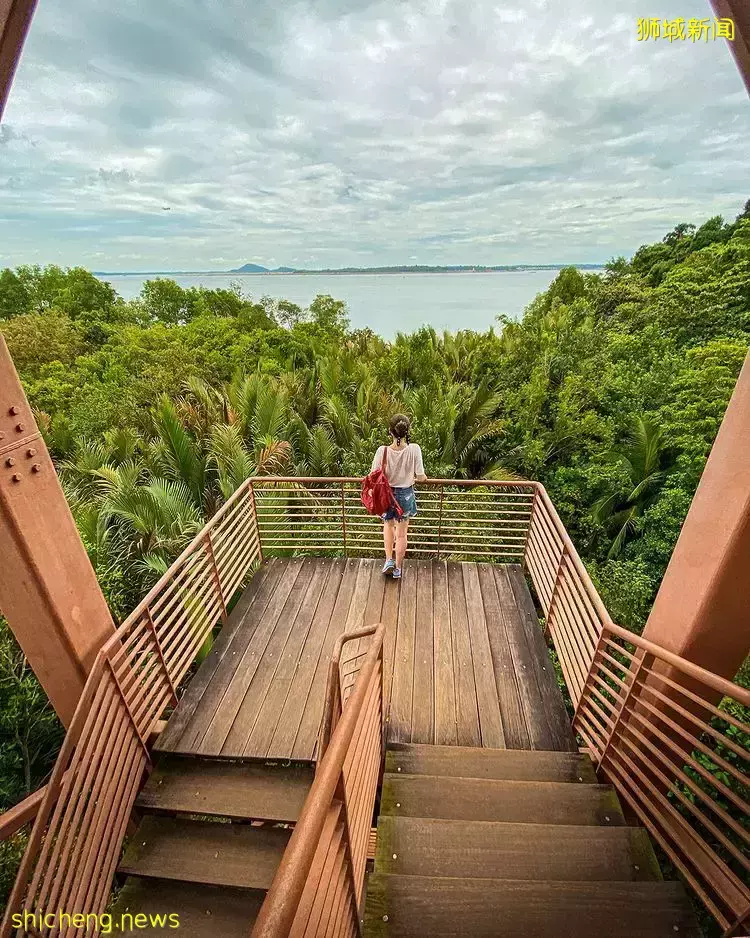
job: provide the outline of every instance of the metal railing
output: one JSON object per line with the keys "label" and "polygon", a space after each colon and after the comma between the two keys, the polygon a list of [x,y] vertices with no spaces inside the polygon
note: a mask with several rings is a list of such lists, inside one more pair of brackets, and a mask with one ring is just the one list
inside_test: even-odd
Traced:
{"label": "metal railing", "polygon": [[741,920],[750,907],[750,834],[746,826],[750,804],[747,770],[750,756],[749,692],[614,624],[610,617],[543,486],[537,486],[524,559],[545,619],[545,631],[555,648],[564,678],[575,708],[573,727],[584,742],[602,776],[609,780],[724,929]]}
{"label": "metal railing", "polygon": [[[382,704],[382,661],[384,630],[383,624],[343,636],[339,641],[330,665],[324,717],[320,737],[321,756],[312,786],[252,932],[252,938],[296,938],[325,935],[331,938],[360,935],[360,917],[368,841],[383,757]],[[347,663],[359,662],[348,686],[350,693],[342,697],[341,648],[351,642],[358,643]],[[367,636],[372,636],[367,651],[360,651],[360,644]]]}
{"label": "metal railing", "polygon": [[750,832],[748,828],[750,745],[750,725],[735,715],[750,708],[750,692],[723,679],[619,627],[607,626],[603,630],[574,720],[574,728],[587,745],[597,767],[636,814],[723,928],[727,928],[750,907]]}
{"label": "metal railing", "polygon": [[579,703],[603,627],[613,625],[612,621],[545,489],[540,485],[536,485],[525,555],[525,561],[545,622],[545,632],[554,644],[567,687],[574,705]]}
{"label": "metal railing", "polygon": [[[598,766],[725,929],[740,920],[748,911],[747,773],[750,693],[614,625],[544,488],[539,483],[433,480],[418,487],[419,513],[409,526],[409,553],[444,560],[484,560],[525,564],[575,708],[574,726]],[[234,594],[257,564],[269,555],[354,555],[380,553],[382,525],[360,505],[360,481],[352,478],[260,478],[246,480],[100,651],[47,788],[6,820],[7,831],[38,812],[0,935],[6,938],[10,913],[24,909],[102,912],[136,794],[149,765],[148,739],[162,713],[175,703],[177,690],[214,626],[225,618]],[[382,748],[380,719],[382,666],[373,651],[383,634],[370,646],[362,634],[347,640],[347,658],[332,665],[320,750],[322,755],[309,806],[297,826],[254,934],[285,935],[278,922],[288,922],[292,934],[356,934],[367,840]]]}
{"label": "metal railing", "polygon": [[[481,559],[522,563],[536,484],[527,482],[429,480],[418,485],[418,514],[409,525],[409,551],[411,556],[462,559]],[[361,480],[354,478],[259,478],[253,480],[259,528],[264,548],[268,553],[360,555],[378,554],[382,548],[382,522],[367,513],[361,502]]]}
{"label": "metal railing", "polygon": [[[136,796],[150,765],[148,739],[163,712],[176,702],[178,687],[217,623],[227,617],[227,606],[260,557],[260,544],[250,485],[242,486],[197,536],[100,651],[90,673],[49,782],[36,809],[36,818],[0,930],[3,938],[13,933],[12,914],[26,910],[42,913],[62,909],[70,913],[103,913],[109,898],[111,883]],[[55,929],[44,926],[37,930],[45,937]]]}

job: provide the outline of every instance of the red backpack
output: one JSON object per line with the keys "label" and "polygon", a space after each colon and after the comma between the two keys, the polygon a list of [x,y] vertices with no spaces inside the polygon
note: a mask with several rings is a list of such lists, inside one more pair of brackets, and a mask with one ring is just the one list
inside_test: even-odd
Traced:
{"label": "red backpack", "polygon": [[396,500],[386,474],[388,446],[385,446],[381,468],[376,469],[363,479],[361,490],[361,500],[368,513],[381,516],[391,508],[395,509],[399,517],[403,514],[403,510]]}

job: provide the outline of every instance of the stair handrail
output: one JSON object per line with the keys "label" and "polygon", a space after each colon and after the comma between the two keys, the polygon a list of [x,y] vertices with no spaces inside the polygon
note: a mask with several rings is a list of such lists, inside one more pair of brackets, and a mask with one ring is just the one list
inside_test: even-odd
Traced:
{"label": "stair handrail", "polygon": [[380,626],[374,625],[343,634],[337,638],[330,659],[324,701],[324,709],[318,741],[317,757],[320,762],[328,747],[335,720],[336,711],[343,706],[341,685],[340,660],[343,647],[350,642],[374,635]]}
{"label": "stair handrail", "polygon": [[150,769],[149,740],[166,707],[176,703],[176,690],[217,621],[226,621],[226,610],[235,592],[261,558],[260,539],[252,499],[251,480],[246,480],[198,533],[160,579],[99,650],[47,785],[7,818],[8,829],[22,817],[34,822],[0,928],[0,938],[7,938],[15,928],[10,921],[28,899],[36,906],[39,892],[44,898],[44,907],[57,905],[69,912],[100,913],[106,907],[111,879],[134,802],[143,777]]}
{"label": "stair handrail", "polygon": [[575,714],[572,727],[582,739],[601,779],[611,783],[724,930],[737,923],[750,905],[750,834],[743,822],[750,812],[746,767],[750,767],[750,724],[745,716],[750,706],[750,691],[614,623],[603,627]]}
{"label": "stair handrail", "polygon": [[[321,837],[330,808],[341,785],[345,761],[362,715],[370,683],[382,659],[385,626],[381,623],[376,626],[343,635],[337,644],[339,656],[342,647],[347,641],[371,635],[372,641],[366,654],[352,691],[342,710],[341,716],[331,733],[329,742],[317,767],[314,780],[252,931],[252,938],[287,938],[290,934]],[[333,712],[333,703],[329,704],[327,699],[324,713]],[[333,698],[334,686],[329,685],[327,698]],[[381,696],[381,721],[382,725],[382,700]]]}

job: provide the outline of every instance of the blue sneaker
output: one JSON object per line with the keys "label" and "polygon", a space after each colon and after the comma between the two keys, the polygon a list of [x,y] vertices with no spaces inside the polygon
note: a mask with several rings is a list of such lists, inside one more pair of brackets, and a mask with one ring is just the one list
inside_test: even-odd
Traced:
{"label": "blue sneaker", "polygon": [[400,568],[395,567],[395,564],[392,573],[392,578],[395,579],[400,579],[402,576],[402,572]]}
{"label": "blue sneaker", "polygon": [[395,561],[392,559],[388,559],[385,563],[382,570],[382,574],[387,574],[395,569]]}

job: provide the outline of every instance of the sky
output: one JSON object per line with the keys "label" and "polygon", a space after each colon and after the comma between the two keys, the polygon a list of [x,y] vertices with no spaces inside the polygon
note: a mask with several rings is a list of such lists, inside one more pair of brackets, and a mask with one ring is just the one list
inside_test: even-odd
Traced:
{"label": "sky", "polygon": [[99,271],[224,270],[249,262],[269,266],[320,267],[418,264],[597,263],[659,239],[679,221],[699,224],[717,213],[733,219],[750,196],[750,102],[725,42],[637,41],[637,17],[712,17],[708,0],[517,0],[513,4],[478,0],[110,0],[40,0],[0,131],[0,267],[24,263],[80,265]]}

